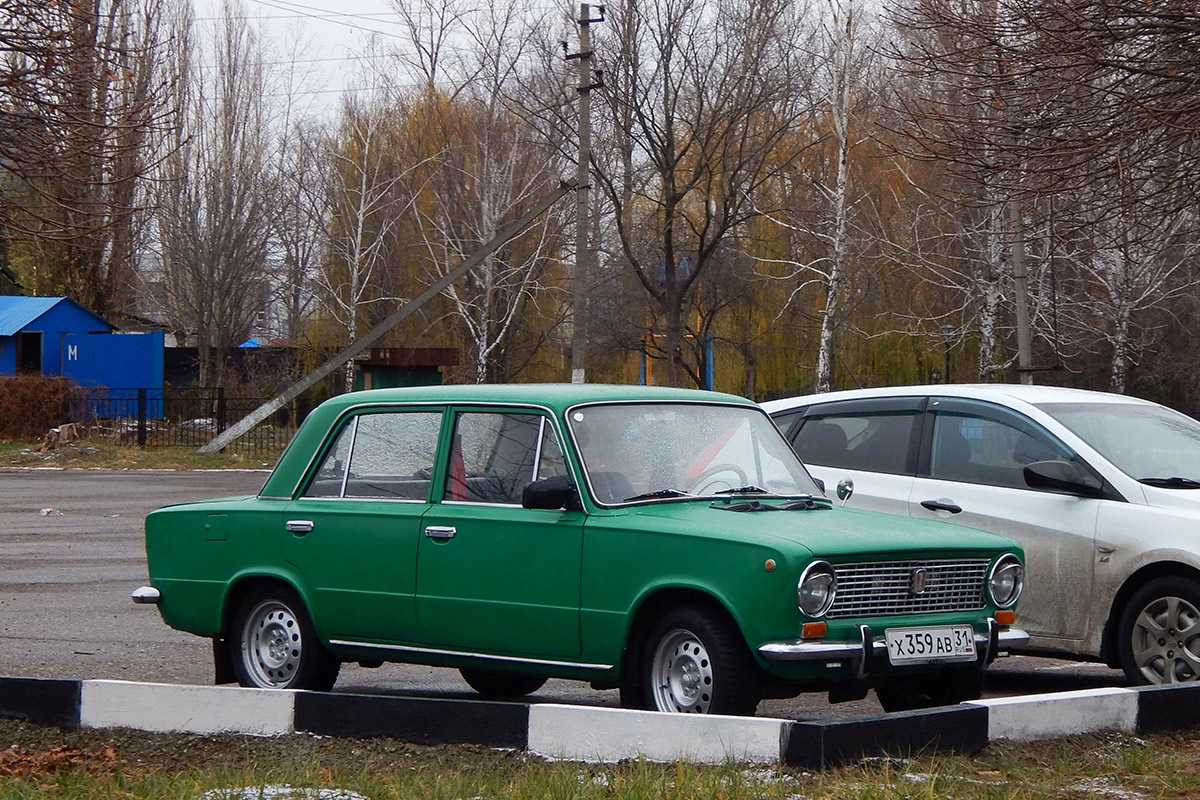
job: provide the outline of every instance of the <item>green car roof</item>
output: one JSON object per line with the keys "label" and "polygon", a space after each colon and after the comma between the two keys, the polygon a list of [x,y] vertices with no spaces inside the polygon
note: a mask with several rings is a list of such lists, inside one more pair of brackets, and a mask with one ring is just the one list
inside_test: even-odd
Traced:
{"label": "green car roof", "polygon": [[732,403],[754,406],[752,401],[736,395],[699,390],[655,386],[559,383],[555,384],[478,384],[408,387],[370,390],[346,393],[327,400],[310,413],[261,491],[260,496],[269,497],[289,496],[330,427],[346,410],[366,405],[416,403],[474,404],[479,403],[498,403],[546,407],[561,418],[566,409],[582,403],[636,401],[640,400]]}

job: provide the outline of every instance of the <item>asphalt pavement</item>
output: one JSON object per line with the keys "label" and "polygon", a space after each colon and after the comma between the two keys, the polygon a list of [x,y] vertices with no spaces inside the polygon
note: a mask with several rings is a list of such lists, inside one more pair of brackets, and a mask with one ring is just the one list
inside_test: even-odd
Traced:
{"label": "asphalt pavement", "polygon": [[[268,476],[266,471],[43,470],[0,471],[3,506],[0,510],[0,676],[122,680],[205,685],[213,680],[209,641],[167,628],[153,607],[132,605],[129,592],[148,581],[141,531],[146,513],[165,504],[224,496],[255,494]],[[1126,685],[1123,675],[1102,665],[1020,656],[1000,660],[989,669],[985,696],[1000,696]],[[391,664],[374,670],[347,663],[333,691],[420,697],[477,698],[454,670]],[[808,694],[795,699],[763,701],[758,714],[806,719],[882,713],[873,695],[862,701],[830,705],[823,694]],[[595,691],[580,682],[553,680],[528,699],[532,701],[616,707],[616,691]]]}

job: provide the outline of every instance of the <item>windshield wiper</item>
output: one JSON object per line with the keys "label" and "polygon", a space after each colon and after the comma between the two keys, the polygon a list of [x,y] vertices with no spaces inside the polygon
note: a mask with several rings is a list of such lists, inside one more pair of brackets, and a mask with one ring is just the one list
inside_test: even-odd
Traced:
{"label": "windshield wiper", "polygon": [[717,495],[738,494],[772,494],[769,491],[753,485],[746,486],[717,491],[713,493]]}
{"label": "windshield wiper", "polygon": [[662,489],[633,496],[624,499],[623,502],[631,502],[646,499],[683,497],[690,496],[689,493],[680,490],[669,488]]}
{"label": "windshield wiper", "polygon": [[1194,479],[1181,477],[1148,477],[1139,479],[1139,482],[1152,486],[1171,489],[1200,489],[1200,481]]}

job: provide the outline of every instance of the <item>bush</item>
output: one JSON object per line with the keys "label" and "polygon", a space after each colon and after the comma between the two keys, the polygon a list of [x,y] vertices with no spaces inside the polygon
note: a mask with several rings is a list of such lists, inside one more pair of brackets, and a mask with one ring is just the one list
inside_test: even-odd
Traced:
{"label": "bush", "polygon": [[83,390],[64,378],[33,376],[0,377],[0,438],[6,439],[31,441],[40,439],[51,429],[70,421],[70,409],[73,403],[78,404],[84,400]]}

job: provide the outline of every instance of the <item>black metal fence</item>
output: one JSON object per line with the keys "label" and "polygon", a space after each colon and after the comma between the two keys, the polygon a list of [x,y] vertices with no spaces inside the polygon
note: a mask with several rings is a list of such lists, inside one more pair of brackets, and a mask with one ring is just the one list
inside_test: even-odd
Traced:
{"label": "black metal fence", "polygon": [[[83,434],[141,446],[161,446],[200,447],[262,405],[268,398],[231,397],[223,390],[178,390],[116,389],[84,389],[82,396],[72,403],[71,417]],[[290,441],[298,424],[309,409],[303,404],[294,400],[227,446],[228,451],[250,454],[278,452]]]}

